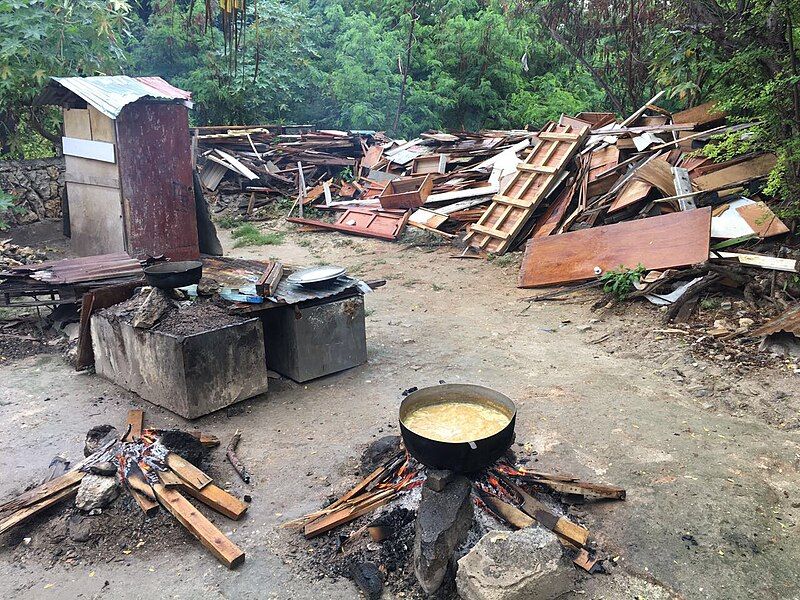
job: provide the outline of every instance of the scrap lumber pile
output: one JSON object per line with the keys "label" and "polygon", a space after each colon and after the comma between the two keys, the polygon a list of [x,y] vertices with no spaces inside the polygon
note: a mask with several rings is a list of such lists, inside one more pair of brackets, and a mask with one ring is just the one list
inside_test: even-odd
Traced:
{"label": "scrap lumber pile", "polygon": [[[143,411],[130,410],[127,429],[121,439],[116,436],[113,428],[95,451],[68,471],[0,505],[0,534],[27,521],[64,500],[80,495],[80,488],[87,475],[98,476],[109,479],[115,477],[134,499],[143,512],[150,517],[163,507],[225,566],[234,568],[244,562],[245,553],[204,516],[187,500],[189,496],[232,520],[239,520],[249,508],[247,504],[215,485],[211,477],[162,443],[166,436],[193,435],[181,432],[143,428]],[[209,447],[220,444],[216,437],[198,434],[196,443]]]}
{"label": "scrap lumber pile", "polygon": [[206,189],[215,192],[223,181],[228,191],[249,193],[276,197],[296,195],[300,179],[311,185],[349,168],[353,173],[357,169],[364,149],[384,137],[373,132],[348,132],[332,130],[302,131],[295,133],[281,133],[285,128],[265,127],[237,128],[202,127],[195,129],[200,180]]}

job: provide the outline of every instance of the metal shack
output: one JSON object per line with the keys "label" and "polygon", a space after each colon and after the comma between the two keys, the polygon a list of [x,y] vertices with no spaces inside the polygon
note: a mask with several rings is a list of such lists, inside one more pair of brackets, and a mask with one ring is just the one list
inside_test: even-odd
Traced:
{"label": "metal shack", "polygon": [[191,93],[173,87],[159,77],[100,76],[96,77],[53,77],[37,102],[62,106],[64,126],[63,149],[66,165],[67,206],[72,249],[80,256],[125,252],[134,257],[164,255],[177,260],[196,258],[199,254],[192,172],[191,146],[188,124]]}

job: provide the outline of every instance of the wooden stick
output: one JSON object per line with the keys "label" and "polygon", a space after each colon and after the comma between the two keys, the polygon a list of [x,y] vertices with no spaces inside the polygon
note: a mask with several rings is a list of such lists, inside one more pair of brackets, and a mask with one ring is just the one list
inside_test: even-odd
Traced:
{"label": "wooden stick", "polygon": [[204,516],[175,488],[167,488],[161,484],[155,484],[154,489],[156,496],[163,506],[221,562],[231,570],[245,561],[245,553],[229,539]]}
{"label": "wooden stick", "polygon": [[239,520],[250,506],[212,483],[199,490],[185,484],[181,485],[181,490],[223,515],[234,520]]}
{"label": "wooden stick", "polygon": [[518,486],[500,474],[501,482],[507,487],[523,498],[522,511],[533,518],[542,525],[579,547],[585,547],[590,532],[585,528],[563,517],[553,514],[545,505],[528,494]]}
{"label": "wooden stick", "polygon": [[324,517],[306,525],[304,529],[304,535],[306,539],[310,539],[355,519],[374,510],[392,500],[397,494],[396,490],[390,489],[379,493],[370,501],[364,504],[336,511]]}
{"label": "wooden stick", "polygon": [[226,457],[242,480],[246,483],[250,484],[250,475],[236,453],[236,449],[241,438],[241,432],[237,429],[226,449]]}

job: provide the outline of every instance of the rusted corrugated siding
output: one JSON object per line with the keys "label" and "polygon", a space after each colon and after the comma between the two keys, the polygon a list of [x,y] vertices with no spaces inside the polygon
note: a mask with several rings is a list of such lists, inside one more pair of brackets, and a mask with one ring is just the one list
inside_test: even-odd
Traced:
{"label": "rusted corrugated siding", "polygon": [[145,103],[135,103],[125,107],[116,121],[118,153],[123,194],[123,209],[126,225],[128,253],[134,256],[163,254],[177,260],[197,258],[199,254],[188,124],[188,109],[181,105]]}

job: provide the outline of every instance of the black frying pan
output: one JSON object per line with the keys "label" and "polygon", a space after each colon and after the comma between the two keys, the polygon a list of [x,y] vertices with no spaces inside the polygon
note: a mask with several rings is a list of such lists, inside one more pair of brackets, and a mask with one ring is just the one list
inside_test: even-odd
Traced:
{"label": "black frying pan", "polygon": [[[516,413],[516,405],[503,394],[482,386],[462,384],[444,384],[417,390],[406,397],[400,405],[400,428],[405,445],[409,453],[421,463],[433,468],[465,473],[477,472],[492,464],[506,452],[513,442]],[[405,426],[404,419],[415,409],[423,406],[450,401],[466,401],[490,405],[506,413],[510,421],[501,431],[489,437],[462,443],[444,442],[427,438],[412,431]]]}
{"label": "black frying pan", "polygon": [[198,261],[178,261],[176,262],[162,262],[146,267],[143,269],[147,283],[152,286],[163,289],[172,289],[187,286],[199,282],[202,276],[202,262]]}

